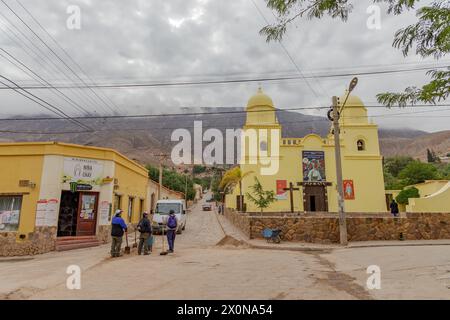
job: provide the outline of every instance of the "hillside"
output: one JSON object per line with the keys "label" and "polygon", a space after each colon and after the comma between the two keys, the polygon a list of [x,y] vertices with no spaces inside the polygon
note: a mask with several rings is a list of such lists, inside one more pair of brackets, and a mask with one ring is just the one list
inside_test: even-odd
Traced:
{"label": "hillside", "polygon": [[[84,119],[83,123],[99,131],[92,133],[80,132],[80,128],[73,124],[64,120],[20,120],[16,121],[0,120],[1,129],[0,136],[0,141],[56,141],[115,148],[129,157],[144,163],[153,163],[157,162],[156,154],[169,152],[176,143],[171,141],[171,134],[175,129],[182,128],[188,129],[193,136],[193,122],[202,120],[203,130],[210,128],[216,128],[225,133],[225,129],[241,128],[245,121],[245,113],[232,113],[243,109],[219,108],[203,108],[202,114],[192,115],[183,114],[170,116],[157,116],[145,118]],[[409,129],[398,129],[394,130],[381,128],[379,131],[381,151],[384,156],[401,155],[410,155],[416,158],[426,158],[426,148],[432,148],[437,154],[450,151],[450,131],[431,133]],[[283,126],[282,136],[287,137],[301,137],[310,133],[316,133],[323,136],[327,134],[330,124],[328,120],[322,117],[312,116],[294,112],[278,110],[277,115],[280,122]],[[224,114],[209,114],[212,112],[228,112]],[[30,134],[29,131],[41,132],[38,134]],[[61,134],[55,134],[51,132],[65,132]],[[193,112],[185,109],[186,114]]]}

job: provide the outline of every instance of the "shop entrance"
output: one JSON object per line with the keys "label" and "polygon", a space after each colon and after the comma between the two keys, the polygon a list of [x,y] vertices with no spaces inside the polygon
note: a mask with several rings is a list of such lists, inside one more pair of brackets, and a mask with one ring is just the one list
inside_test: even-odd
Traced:
{"label": "shop entrance", "polygon": [[99,194],[95,192],[78,192],[62,191],[60,209],[58,221],[58,231],[57,233],[58,237],[73,236],[88,236],[95,235]]}

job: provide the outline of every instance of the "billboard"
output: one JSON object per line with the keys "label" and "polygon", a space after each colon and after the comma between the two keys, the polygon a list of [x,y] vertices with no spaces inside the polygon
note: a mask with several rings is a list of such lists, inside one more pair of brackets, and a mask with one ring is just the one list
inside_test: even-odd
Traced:
{"label": "billboard", "polygon": [[326,182],[324,151],[302,151],[302,158],[303,180],[305,182]]}

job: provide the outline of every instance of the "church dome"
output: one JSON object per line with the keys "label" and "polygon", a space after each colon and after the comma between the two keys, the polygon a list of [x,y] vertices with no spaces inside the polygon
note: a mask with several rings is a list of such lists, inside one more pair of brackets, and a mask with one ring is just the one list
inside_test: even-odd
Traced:
{"label": "church dome", "polygon": [[248,101],[247,106],[247,110],[257,107],[268,107],[273,108],[273,102],[272,100],[269,96],[265,94],[261,88],[259,88],[256,94],[251,97]]}
{"label": "church dome", "polygon": [[344,95],[339,98],[340,105],[342,105],[345,101],[345,108],[353,108],[364,107],[364,104],[361,99],[357,96],[353,95],[349,95],[346,102],[346,96],[347,98],[348,91],[346,91]]}

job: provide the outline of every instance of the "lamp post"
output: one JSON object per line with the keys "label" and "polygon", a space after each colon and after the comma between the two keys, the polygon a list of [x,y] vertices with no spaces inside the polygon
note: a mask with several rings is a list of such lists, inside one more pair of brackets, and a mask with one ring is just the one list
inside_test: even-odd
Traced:
{"label": "lamp post", "polygon": [[329,119],[333,122],[334,139],[335,147],[336,175],[338,198],[339,225],[340,235],[340,241],[341,245],[348,245],[346,218],[344,204],[343,186],[342,167],[341,155],[340,136],[339,121],[340,115],[343,110],[351,92],[353,91],[356,86],[358,82],[358,78],[354,77],[351,82],[348,89],[348,93],[341,107],[339,109],[339,97],[333,96],[332,100],[333,104],[331,109],[328,114]]}

